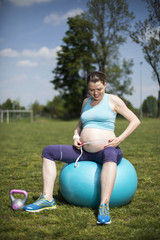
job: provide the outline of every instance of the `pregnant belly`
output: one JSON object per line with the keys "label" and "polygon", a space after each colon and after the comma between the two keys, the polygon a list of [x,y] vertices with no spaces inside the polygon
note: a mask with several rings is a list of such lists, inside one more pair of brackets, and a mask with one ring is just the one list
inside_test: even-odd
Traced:
{"label": "pregnant belly", "polygon": [[[103,150],[105,145],[107,145],[108,141],[109,140],[116,137],[113,131],[106,130],[93,128],[84,128],[81,133],[80,138],[81,142],[85,143],[89,142],[93,142],[83,146],[83,148],[85,151],[93,153],[96,152]],[[103,141],[104,139],[104,142],[94,143],[94,142],[99,141]]]}

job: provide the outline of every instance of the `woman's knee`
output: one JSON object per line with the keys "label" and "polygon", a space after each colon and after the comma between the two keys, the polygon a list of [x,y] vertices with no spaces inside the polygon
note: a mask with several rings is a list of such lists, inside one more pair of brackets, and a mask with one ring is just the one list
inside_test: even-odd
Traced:
{"label": "woman's knee", "polygon": [[42,158],[44,158],[54,161],[53,150],[52,152],[52,147],[53,146],[49,145],[45,147],[44,148],[42,152]]}

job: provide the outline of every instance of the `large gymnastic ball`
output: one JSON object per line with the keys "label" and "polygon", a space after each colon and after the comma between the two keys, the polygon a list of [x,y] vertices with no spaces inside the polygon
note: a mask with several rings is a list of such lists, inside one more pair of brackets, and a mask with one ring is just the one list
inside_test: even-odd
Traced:
{"label": "large gymnastic ball", "polygon": [[[79,162],[79,166],[75,167],[75,163],[66,164],[61,171],[59,179],[59,184],[61,193],[65,200],[70,203],[78,206],[93,207],[98,207],[100,203],[101,186],[100,182],[100,178],[102,166],[94,162],[88,161]],[[121,161],[117,167],[117,174],[115,182],[110,201],[110,207],[119,206],[129,203],[132,199],[136,191],[137,187],[137,177],[136,170],[130,162],[123,157]]]}

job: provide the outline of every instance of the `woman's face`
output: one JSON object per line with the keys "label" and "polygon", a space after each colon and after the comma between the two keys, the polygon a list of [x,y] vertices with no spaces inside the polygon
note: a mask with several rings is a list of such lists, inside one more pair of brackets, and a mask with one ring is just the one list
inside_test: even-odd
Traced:
{"label": "woman's face", "polygon": [[106,86],[106,82],[104,85],[101,81],[94,82],[96,83],[90,81],[88,84],[88,86],[89,92],[92,98],[96,101],[101,101],[104,95]]}

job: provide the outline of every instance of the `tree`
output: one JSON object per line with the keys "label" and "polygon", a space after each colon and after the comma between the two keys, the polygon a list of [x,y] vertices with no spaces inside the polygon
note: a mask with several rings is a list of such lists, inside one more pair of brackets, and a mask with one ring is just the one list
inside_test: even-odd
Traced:
{"label": "tree", "polygon": [[131,22],[134,18],[133,13],[128,11],[128,5],[126,0],[112,0],[114,1],[106,0],[89,0],[87,6],[88,4],[88,10],[85,15],[86,19],[92,23],[93,32],[95,41],[93,50],[94,56],[96,60],[96,64],[98,65],[98,69],[106,73],[107,77],[107,81],[108,85],[107,88],[109,92],[119,95],[121,97],[125,94],[132,94],[133,88],[131,85],[131,79],[129,76],[132,72],[133,60],[127,60],[123,59],[122,63],[120,63],[119,56],[119,46],[123,44],[126,40],[126,37],[130,27]]}
{"label": "tree", "polygon": [[1,104],[0,109],[5,110],[23,110],[26,108],[24,106],[20,106],[20,104],[18,100],[13,100],[12,102],[12,100],[8,98],[3,104],[2,102],[2,106]]}
{"label": "tree", "polygon": [[60,94],[59,96],[55,96],[53,101],[54,115],[55,116],[59,118],[69,118],[70,116],[67,108],[65,108],[65,101],[61,96]]}
{"label": "tree", "polygon": [[56,90],[59,90],[61,98],[63,98],[65,108],[68,109],[68,114],[73,117],[79,116],[82,103],[82,99],[86,97],[87,93],[86,79],[88,74],[95,69],[103,71],[107,73],[108,88],[111,92],[121,96],[124,94],[132,94],[131,80],[128,75],[132,73],[131,69],[133,64],[132,60],[125,61],[125,58],[120,66],[119,61],[119,54],[118,47],[125,42],[124,32],[128,31],[130,23],[133,18],[133,14],[128,12],[128,6],[125,0],[115,0],[111,1],[107,0],[93,0],[88,2],[88,11],[78,16],[68,19],[69,30],[66,33],[66,35],[63,39],[64,44],[61,46],[61,50],[57,54],[57,67],[53,70],[54,78],[52,82]]}
{"label": "tree", "polygon": [[90,71],[94,69],[93,62],[92,53],[91,48],[92,50],[92,44],[93,35],[91,29],[91,24],[83,18],[76,16],[76,17],[68,19],[69,30],[66,32],[66,36],[63,39],[64,45],[61,46],[61,50],[57,53],[58,57],[57,58],[57,67],[53,71],[54,75],[54,80],[50,82],[54,83],[54,88],[60,92],[60,95],[63,100],[64,107],[68,110],[68,116],[75,117],[79,116],[80,109],[82,104],[82,98],[86,97],[87,92],[86,83],[86,78]]}
{"label": "tree", "polygon": [[158,108],[157,107],[157,99],[153,96],[148,96],[147,99],[145,99],[142,105],[143,113],[145,116],[150,117],[157,117]]}
{"label": "tree", "polygon": [[114,62],[109,63],[109,64],[106,71],[107,73],[107,92],[115,94],[122,98],[124,94],[132,94],[133,88],[131,84],[131,79],[129,76],[132,72],[131,67],[132,69],[133,64],[133,60],[127,61],[124,58],[121,66],[117,63],[112,63]]}
{"label": "tree", "polygon": [[12,106],[13,107],[11,99],[7,99],[1,106],[1,109],[4,110],[12,110]]}
{"label": "tree", "polygon": [[32,105],[31,107],[34,113],[35,114],[33,115],[37,117],[42,116],[42,114],[44,106],[40,105],[38,101],[35,101]]}
{"label": "tree", "polygon": [[66,118],[68,117],[67,112],[68,114],[67,110],[64,105],[65,105],[65,100],[60,96],[62,95],[57,95],[59,96],[55,96],[53,100],[48,102],[46,106],[44,107],[43,111],[43,115],[48,117],[55,118]]}
{"label": "tree", "polygon": [[130,35],[134,42],[135,42],[141,46],[144,54],[144,57],[148,64],[152,67],[153,71],[153,79],[158,81],[159,86],[158,103],[158,117],[160,117],[160,7],[159,0],[143,0],[147,3],[149,15],[147,19],[144,22],[140,21],[135,24],[135,30],[130,33]]}
{"label": "tree", "polygon": [[15,110],[23,110],[26,108],[24,106],[20,106],[20,105],[19,101],[15,100],[13,100],[12,103],[12,109]]}
{"label": "tree", "polygon": [[93,50],[96,60],[97,65],[98,63],[99,70],[105,72],[110,62],[113,62],[113,59],[117,59],[119,52],[118,50],[120,45],[126,41],[126,37],[125,33],[129,30],[130,24],[134,17],[132,12],[129,12],[128,7],[126,0],[91,0],[87,2],[88,10],[85,15],[87,20],[92,23],[93,33],[94,31],[95,45]]}

